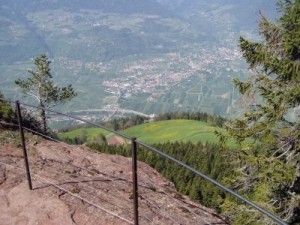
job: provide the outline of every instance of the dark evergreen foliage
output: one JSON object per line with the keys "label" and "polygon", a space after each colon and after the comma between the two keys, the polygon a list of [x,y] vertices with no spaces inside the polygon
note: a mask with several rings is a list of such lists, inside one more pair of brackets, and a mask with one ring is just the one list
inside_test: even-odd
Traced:
{"label": "dark evergreen foliage", "polygon": [[210,124],[215,126],[222,127],[226,119],[221,117],[221,116],[216,115],[212,115],[204,112],[169,112],[167,113],[163,113],[158,115],[153,119],[156,121],[167,120],[180,119],[184,119],[201,121],[210,123]]}
{"label": "dark evergreen foliage", "polygon": [[[299,115],[289,116],[290,112],[294,111],[300,104],[300,0],[284,0],[277,3],[282,14],[277,22],[272,22],[262,16],[259,25],[260,31],[263,41],[253,42],[240,37],[240,47],[244,57],[255,74],[245,82],[235,78],[234,82],[243,98],[247,98],[249,103],[243,117],[226,124],[225,125],[231,138],[235,138],[240,144],[241,151],[235,153],[235,160],[239,169],[235,169],[233,175],[227,178],[227,182],[235,189],[270,211],[293,224],[300,224],[300,193],[299,188],[294,188],[300,186],[300,128]],[[223,204],[222,209],[235,224],[244,224],[252,220],[254,224],[271,224],[273,223],[243,206],[235,204],[229,199]],[[256,139],[260,143],[258,148],[245,142],[246,138]],[[232,216],[236,213],[240,216]]]}

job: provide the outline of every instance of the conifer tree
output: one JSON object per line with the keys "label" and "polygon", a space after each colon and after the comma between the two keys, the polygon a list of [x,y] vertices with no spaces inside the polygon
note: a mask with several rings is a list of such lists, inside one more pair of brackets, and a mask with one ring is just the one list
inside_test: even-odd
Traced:
{"label": "conifer tree", "polygon": [[56,106],[58,104],[63,103],[71,99],[76,96],[76,94],[71,84],[66,87],[57,87],[54,83],[52,79],[51,69],[50,66],[51,62],[46,55],[43,54],[35,58],[34,63],[36,67],[36,71],[29,70],[30,77],[24,80],[18,78],[15,82],[21,89],[24,94],[32,97],[36,99],[40,107],[40,115],[42,122],[43,129],[44,133],[47,133],[47,124],[45,110],[46,109]]}
{"label": "conifer tree", "polygon": [[[241,95],[255,99],[255,103],[250,103],[243,117],[226,124],[230,136],[236,138],[241,147],[240,151],[236,152],[237,166],[241,167],[232,177],[227,180],[234,188],[272,212],[276,213],[293,224],[300,223],[300,207],[299,203],[300,185],[300,128],[299,114],[291,118],[288,114],[298,107],[300,103],[300,0],[286,0],[278,2],[278,8],[282,14],[275,23],[262,16],[259,25],[259,30],[263,40],[257,42],[247,40],[241,36],[239,43],[241,51],[254,74],[251,78],[244,82],[238,79],[233,80]],[[271,223],[248,210],[248,215],[242,213],[236,224],[245,223],[247,219],[255,221],[259,224]],[[235,203],[229,200],[223,204],[223,208],[230,215]],[[256,144],[249,144],[247,137],[257,141]],[[241,212],[244,207],[238,207]]]}

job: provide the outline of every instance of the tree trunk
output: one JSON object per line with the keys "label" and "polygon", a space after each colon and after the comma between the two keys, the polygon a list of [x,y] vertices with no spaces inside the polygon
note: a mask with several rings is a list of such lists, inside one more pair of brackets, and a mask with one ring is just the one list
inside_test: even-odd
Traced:
{"label": "tree trunk", "polygon": [[40,102],[40,107],[42,107],[40,110],[40,114],[42,122],[42,127],[44,135],[45,134],[47,134],[47,127],[46,114],[44,108],[44,104]]}

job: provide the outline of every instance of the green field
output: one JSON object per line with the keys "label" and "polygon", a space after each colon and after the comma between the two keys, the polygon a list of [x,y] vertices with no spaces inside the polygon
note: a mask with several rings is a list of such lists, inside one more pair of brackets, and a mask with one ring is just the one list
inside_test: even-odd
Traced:
{"label": "green field", "polygon": [[[214,127],[204,122],[192,120],[185,120],[181,119],[179,120],[170,120],[148,123],[132,127],[121,132],[129,136],[138,138],[139,140],[149,144],[180,141],[186,142],[190,141],[194,143],[201,141],[201,142],[218,143],[218,139],[214,133],[215,130],[225,132],[224,129]],[[109,139],[113,136],[110,133],[99,128],[82,128],[71,131],[63,133],[59,133],[59,138],[74,138],[79,136],[84,133],[88,136],[88,140],[92,140],[94,136],[95,137],[102,133],[104,135]],[[228,145],[232,146],[234,141],[229,141]]]}
{"label": "green field", "polygon": [[163,143],[168,141],[173,142],[177,141],[181,141],[185,142],[190,141],[195,143],[199,141],[203,142],[216,143],[218,142],[218,139],[214,133],[215,130],[221,130],[221,129],[211,126],[207,123],[198,121],[190,120],[168,120],[166,121],[160,121],[141,125],[130,128],[123,131],[123,133],[129,136],[137,137],[140,140],[146,143]]}
{"label": "green field", "polygon": [[78,129],[67,132],[62,132],[58,134],[59,138],[64,139],[64,138],[68,138],[72,139],[76,137],[80,137],[82,135],[87,135],[88,139],[88,141],[93,139],[93,138],[98,136],[101,134],[105,135],[106,136],[111,133],[107,131],[100,128],[80,128]]}

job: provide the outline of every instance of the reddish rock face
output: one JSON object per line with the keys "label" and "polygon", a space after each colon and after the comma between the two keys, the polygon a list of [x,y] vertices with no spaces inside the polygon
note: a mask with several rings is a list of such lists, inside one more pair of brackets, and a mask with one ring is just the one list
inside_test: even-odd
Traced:
{"label": "reddish rock face", "polygon": [[[27,225],[36,224],[51,225],[64,224],[89,225],[100,224],[107,225],[133,224],[132,180],[131,165],[131,159],[119,156],[95,153],[82,146],[71,146],[64,144],[60,144],[44,141],[36,145],[28,145],[30,166],[32,174],[34,190],[29,191],[24,170],[24,163],[21,149],[8,144],[0,144],[0,217],[1,225],[23,224]],[[138,167],[139,193],[139,214],[140,224],[159,224],[163,225],[174,224],[227,224],[223,219],[214,213],[214,211],[193,202],[176,192],[173,184],[165,179],[156,171],[140,161]]]}

